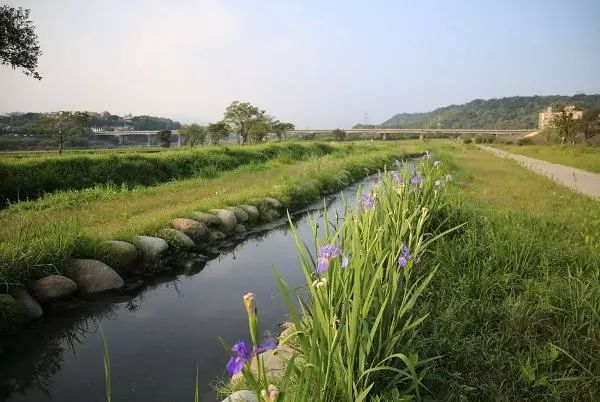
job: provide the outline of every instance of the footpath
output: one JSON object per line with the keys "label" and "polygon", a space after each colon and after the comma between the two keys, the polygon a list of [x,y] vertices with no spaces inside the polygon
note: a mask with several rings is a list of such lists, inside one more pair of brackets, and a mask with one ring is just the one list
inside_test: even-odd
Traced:
{"label": "footpath", "polygon": [[534,172],[548,177],[556,182],[593,198],[600,198],[600,174],[588,172],[583,170],[570,167],[512,153],[486,146],[480,146],[480,148],[493,154],[499,157],[513,159],[523,166]]}

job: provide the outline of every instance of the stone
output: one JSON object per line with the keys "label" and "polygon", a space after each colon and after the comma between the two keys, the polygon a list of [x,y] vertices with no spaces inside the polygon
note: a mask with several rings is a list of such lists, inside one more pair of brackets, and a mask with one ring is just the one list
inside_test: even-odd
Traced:
{"label": "stone", "polygon": [[8,306],[10,310],[15,310],[18,306],[17,302],[14,297],[8,294],[0,294],[0,305]]}
{"label": "stone", "polygon": [[80,292],[84,294],[90,294],[113,290],[122,288],[125,284],[123,279],[109,266],[100,261],[91,259],[75,259],[70,264],[68,270],[69,277],[74,280],[77,285]]}
{"label": "stone", "polygon": [[[284,375],[287,362],[297,353],[294,349],[286,345],[280,345],[275,349],[267,350],[259,355],[262,359],[266,373],[268,377],[280,378]],[[250,367],[251,371],[256,375],[258,371],[256,356],[251,360]],[[243,376],[241,372],[234,375],[231,379],[235,380]]]}
{"label": "stone", "polygon": [[258,399],[255,393],[251,391],[247,390],[241,390],[233,393],[223,400],[222,402],[258,402]]}
{"label": "stone", "polygon": [[226,238],[226,236],[223,232],[217,231],[211,231],[210,236],[211,240],[214,242],[222,241],[222,240]]}
{"label": "stone", "polygon": [[227,207],[226,209],[234,213],[238,222],[247,222],[249,219],[249,215],[241,208],[237,207],[233,206],[235,207]]}
{"label": "stone", "polygon": [[215,210],[211,210],[220,221],[220,227],[224,230],[222,231],[228,232],[232,231],[237,223],[236,217],[234,213],[228,210],[224,209],[217,209]]}
{"label": "stone", "polygon": [[197,239],[205,236],[209,232],[205,224],[192,219],[182,218],[175,218],[170,223],[171,227],[182,232],[193,239]]}
{"label": "stone", "polygon": [[270,222],[280,217],[280,214],[275,210],[271,209],[267,209],[262,211],[262,219],[267,222]]}
{"label": "stone", "polygon": [[163,239],[155,237],[145,236],[137,236],[136,239],[137,245],[143,257],[147,261],[157,261],[167,253],[169,247],[167,242]]}
{"label": "stone", "polygon": [[34,283],[32,291],[34,296],[37,300],[42,302],[58,300],[69,296],[77,290],[77,284],[71,279],[61,275],[51,275],[39,279]]}
{"label": "stone", "polygon": [[135,246],[129,242],[113,240],[109,240],[102,243],[108,248],[111,257],[109,262],[118,270],[129,271],[135,268],[138,258],[138,252]]}
{"label": "stone", "polygon": [[282,203],[278,200],[274,198],[270,197],[266,197],[264,198],[264,202],[265,202],[273,208],[277,208],[275,209],[281,208],[283,207]]}
{"label": "stone", "polygon": [[181,231],[174,229],[169,228],[161,230],[161,233],[164,237],[168,244],[176,248],[191,249],[195,248],[197,246],[192,239],[187,235]]}
{"label": "stone", "polygon": [[40,318],[43,314],[43,310],[39,303],[23,288],[17,288],[12,292],[13,296],[16,301],[18,305],[20,305],[25,314],[25,318],[29,320],[34,320]]}
{"label": "stone", "polygon": [[248,215],[250,219],[255,220],[259,218],[260,214],[258,208],[254,206],[250,205],[240,205],[239,208],[245,211]]}
{"label": "stone", "polygon": [[244,233],[246,232],[246,228],[245,226],[241,224],[237,224],[234,228],[234,232],[237,233]]}
{"label": "stone", "polygon": [[217,226],[221,223],[220,219],[216,216],[212,214],[203,212],[193,212],[192,215],[192,219],[205,224],[206,225],[210,225]]}

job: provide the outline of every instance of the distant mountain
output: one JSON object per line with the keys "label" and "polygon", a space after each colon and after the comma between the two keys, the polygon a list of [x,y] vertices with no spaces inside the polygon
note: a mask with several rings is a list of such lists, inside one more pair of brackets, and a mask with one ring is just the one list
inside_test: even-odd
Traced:
{"label": "distant mountain", "polygon": [[[477,99],[465,104],[442,107],[426,113],[399,113],[376,127],[399,128],[467,128],[490,129],[519,129],[536,128],[538,124],[538,113],[545,108],[557,104],[582,106],[583,110],[594,108],[600,108],[600,94],[591,95],[579,94],[572,96],[562,96],[558,95],[544,96],[520,96],[501,98],[496,98],[487,100]],[[358,124],[355,128],[360,128],[363,126]]]}

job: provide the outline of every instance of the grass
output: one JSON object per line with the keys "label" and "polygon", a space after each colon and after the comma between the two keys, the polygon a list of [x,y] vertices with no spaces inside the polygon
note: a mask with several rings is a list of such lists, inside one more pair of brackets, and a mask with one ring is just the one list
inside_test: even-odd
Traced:
{"label": "grass", "polygon": [[[600,202],[573,192],[508,160],[497,158],[472,146],[450,141],[434,141],[429,145],[455,177],[445,205],[433,215],[433,221],[443,224],[437,231],[463,224],[459,229],[439,239],[423,250],[417,272],[422,276],[437,270],[410,313],[413,320],[425,319],[405,341],[385,353],[392,361],[403,354],[406,366],[396,375],[383,368],[370,387],[361,381],[360,372],[364,360],[379,365],[379,359],[347,360],[346,348],[355,342],[348,338],[358,326],[357,336],[365,338],[356,345],[374,345],[377,350],[385,348],[393,337],[372,338],[370,329],[377,314],[359,315],[365,321],[352,325],[340,318],[344,333],[328,339],[326,325],[332,312],[351,311],[356,299],[363,306],[371,306],[368,292],[355,293],[357,287],[343,287],[341,299],[349,302],[338,305],[335,298],[323,302],[312,288],[303,312],[308,314],[307,324],[296,319],[295,325],[311,336],[308,347],[299,346],[303,356],[309,356],[310,364],[292,384],[294,396],[306,397],[302,385],[307,377],[317,395],[313,400],[358,400],[367,392],[369,401],[400,401],[414,397],[419,389],[421,399],[435,401],[600,400]],[[380,222],[381,231],[372,233],[364,239],[370,246],[359,255],[388,248],[396,256],[398,245],[381,236],[388,230],[387,222]],[[383,258],[360,267],[368,273],[360,283],[371,283]],[[353,231],[362,226],[361,219],[345,218],[344,223]],[[234,381],[223,390],[234,390],[245,385]],[[379,385],[405,379],[390,390]],[[338,389],[351,381],[354,394]],[[385,281],[376,281],[384,294],[390,288]],[[404,328],[402,324],[388,324],[390,332]],[[395,229],[396,240],[404,238],[402,230]],[[347,232],[342,230],[341,242],[347,244]],[[314,262],[306,261],[302,263],[314,269]],[[319,322],[322,329],[315,329],[314,322]],[[419,378],[418,384],[411,383],[411,378]],[[404,215],[394,211],[389,217]],[[334,241],[336,232],[327,239]]]}
{"label": "grass", "polygon": [[596,147],[583,145],[525,145],[521,146],[513,145],[494,145],[494,146],[507,151],[558,164],[569,166],[596,173],[600,173],[600,147]]}
{"label": "grass", "polygon": [[0,184],[0,205],[19,201],[36,199],[46,194],[62,190],[87,189],[100,185],[121,187],[148,186],[175,180],[196,177],[214,177],[221,172],[232,170],[244,165],[253,163],[258,164],[277,159],[284,159],[290,161],[303,160],[313,156],[319,156],[336,152],[342,152],[353,145],[334,146],[322,143],[297,144],[291,143],[281,144],[277,143],[243,147],[239,146],[223,147],[205,147],[197,149],[171,150],[161,152],[145,153],[135,151],[115,153],[104,152],[98,153],[73,153],[62,156],[39,154],[33,156],[3,157],[0,163],[0,176],[4,178]]}
{"label": "grass", "polygon": [[455,172],[457,186],[451,211],[452,221],[468,223],[460,231],[439,241],[432,247],[428,265],[440,267],[420,308],[430,314],[418,336],[417,350],[425,357],[442,356],[435,363],[426,381],[432,400],[598,400],[600,396],[600,228],[600,203],[566,189],[507,160],[500,159],[472,147],[446,144],[434,146],[437,153]]}
{"label": "grass", "polygon": [[256,164],[251,168],[246,165],[237,170],[223,173],[215,178],[198,178],[174,181],[152,187],[115,189],[104,187],[91,190],[81,190],[55,194],[23,205],[18,204],[0,213],[0,278],[6,282],[19,284],[51,272],[61,272],[69,258],[76,256],[89,258],[101,254],[102,250],[99,240],[112,239],[130,240],[133,236],[141,234],[155,234],[173,218],[189,216],[193,210],[207,210],[211,208],[245,202],[253,198],[268,195],[276,196],[291,207],[316,199],[325,190],[338,188],[366,174],[364,168],[375,169],[403,152],[416,152],[417,146],[403,148],[366,144],[360,144],[329,155],[291,163],[288,158],[275,159],[260,167],[260,173],[256,172]]}

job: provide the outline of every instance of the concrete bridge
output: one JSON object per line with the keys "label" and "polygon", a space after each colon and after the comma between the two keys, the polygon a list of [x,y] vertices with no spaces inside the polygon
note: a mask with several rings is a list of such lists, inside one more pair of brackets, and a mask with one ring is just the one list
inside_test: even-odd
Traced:
{"label": "concrete bridge", "polygon": [[[431,128],[355,128],[343,130],[347,133],[373,134],[380,135],[385,138],[386,134],[406,133],[407,134],[418,134],[422,136],[437,134],[457,135],[464,134],[490,134],[498,136],[502,136],[525,135],[538,130],[536,128],[528,129],[453,129]],[[309,134],[330,133],[333,129],[306,129],[304,130],[294,130],[289,132],[289,134]]]}
{"label": "concrete bridge", "polygon": [[[147,136],[147,146],[158,145],[158,136],[157,138],[158,131],[154,130],[150,131],[136,131],[132,130],[130,131],[93,131],[93,135],[100,136],[107,136],[118,137],[119,145],[127,145],[127,138],[130,136]],[[175,137],[177,138],[177,145],[180,146],[184,144],[183,136],[178,133],[178,130],[171,130],[171,140]]]}

